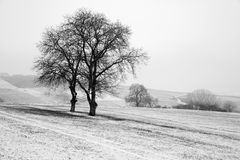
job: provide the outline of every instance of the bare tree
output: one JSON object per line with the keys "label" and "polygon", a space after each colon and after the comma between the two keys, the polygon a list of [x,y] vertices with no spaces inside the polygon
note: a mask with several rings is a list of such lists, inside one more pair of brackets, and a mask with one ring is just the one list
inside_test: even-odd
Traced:
{"label": "bare tree", "polygon": [[94,116],[97,108],[96,97],[97,96],[105,92],[114,93],[114,88],[117,87],[120,81],[126,79],[126,73],[129,72],[135,73],[136,65],[147,60],[146,54],[139,49],[131,48],[128,41],[130,34],[130,29],[119,22],[113,23],[108,20],[103,14],[93,13],[90,11],[81,9],[72,16],[66,17],[66,21],[58,28],[49,30],[45,33],[43,40],[39,45],[40,50],[42,51],[42,55],[36,62],[35,68],[39,71],[40,76],[38,80],[41,84],[52,85],[68,84],[72,95],[71,106],[71,111],[75,111],[75,104],[77,101],[76,83],[83,90],[86,95],[90,108],[89,115]]}
{"label": "bare tree", "polygon": [[217,97],[209,91],[204,89],[200,89],[193,91],[194,92],[188,94],[186,100],[187,103],[191,105],[197,109],[207,110],[211,110],[216,109],[216,106],[217,108],[219,104]]}
{"label": "bare tree", "polygon": [[37,80],[38,82],[47,86],[55,86],[64,85],[68,84],[72,97],[71,101],[71,107],[70,111],[73,112],[75,111],[75,105],[77,101],[77,91],[76,93],[77,79],[78,71],[82,55],[82,51],[80,47],[76,45],[76,41],[75,40],[74,35],[69,28],[67,28],[64,24],[56,29],[49,29],[45,32],[43,36],[43,40],[39,43],[38,47],[42,53],[41,57],[39,57],[35,64],[34,68],[38,71],[39,76]]}
{"label": "bare tree", "polygon": [[128,103],[132,104],[137,107],[153,107],[157,105],[158,103],[158,99],[154,98],[149,94],[147,90],[143,85],[139,84],[132,84],[129,89],[129,94],[125,97],[125,101]]}
{"label": "bare tree", "polygon": [[78,76],[77,81],[81,89],[85,92],[90,108],[89,115],[94,116],[96,111],[97,105],[96,100],[96,96],[101,94],[105,92],[112,93],[114,92],[114,88],[118,85],[121,80],[125,79],[127,71],[134,73],[136,65],[140,63],[145,61],[147,58],[146,54],[139,49],[130,48],[129,41],[130,32],[129,28],[123,25],[119,22],[113,23],[108,20],[103,14],[93,13],[87,10],[81,9],[75,15],[68,17],[66,24],[67,28],[71,28],[71,32],[74,33],[75,39],[80,42],[79,46],[83,54],[83,58],[80,63]]}

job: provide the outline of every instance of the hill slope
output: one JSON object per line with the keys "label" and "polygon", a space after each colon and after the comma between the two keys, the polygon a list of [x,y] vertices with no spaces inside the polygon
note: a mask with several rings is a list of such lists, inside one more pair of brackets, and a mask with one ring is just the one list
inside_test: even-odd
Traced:
{"label": "hill slope", "polygon": [[[69,91],[66,91],[67,93],[52,93],[56,95],[52,96],[49,100],[49,96],[45,94],[47,93],[45,92],[49,92],[49,88],[36,88],[36,84],[34,82],[35,76],[31,75],[5,75],[1,76],[0,74],[0,91],[2,95],[1,95],[0,99],[3,99],[3,93],[6,92],[7,96],[15,95],[21,94],[18,99],[24,99],[22,95],[31,99],[30,97],[38,97],[39,101],[46,103],[54,103],[62,98],[64,102],[68,102],[69,100],[69,94],[67,97],[68,92]],[[159,105],[163,106],[167,106],[169,107],[177,105],[181,102],[179,102],[180,99],[185,97],[187,93],[185,92],[178,92],[161,90],[153,89],[148,89],[148,92],[154,97],[159,99]],[[97,100],[116,101],[116,104],[120,103],[120,99],[124,102],[124,97],[128,95],[129,91],[129,86],[119,86],[117,90],[118,94],[115,97],[107,95],[102,98],[101,98]],[[222,101],[228,100],[232,101],[238,105],[238,109],[240,112],[240,97],[236,96],[217,95]],[[1,89],[12,89],[10,94],[10,91],[4,91]],[[86,95],[79,93],[78,95],[84,96]],[[27,99],[26,102],[30,102]],[[84,97],[80,97],[81,99]],[[17,97],[14,101],[16,101]]]}
{"label": "hill slope", "polygon": [[44,103],[44,101],[40,98],[31,94],[27,93],[26,90],[21,89],[0,78],[0,98],[2,102],[7,103],[15,104],[15,103],[19,104],[23,104],[40,103]]}
{"label": "hill slope", "polygon": [[17,87],[4,80],[0,78],[0,89],[16,89]]}
{"label": "hill slope", "polygon": [[7,76],[1,76],[0,78],[5,81],[8,82],[13,85],[19,88],[33,88],[37,86],[34,82],[36,76],[32,75],[10,75],[12,76],[8,75],[9,76],[5,75]]}

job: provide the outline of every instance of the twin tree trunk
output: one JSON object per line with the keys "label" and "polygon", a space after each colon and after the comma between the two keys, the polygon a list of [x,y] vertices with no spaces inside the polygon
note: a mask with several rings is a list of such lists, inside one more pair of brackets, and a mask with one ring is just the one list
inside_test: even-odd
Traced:
{"label": "twin tree trunk", "polygon": [[[90,107],[89,114],[91,116],[95,116],[96,114],[96,109],[98,105],[96,102],[96,100],[95,93],[93,94],[91,94],[91,99],[89,95],[88,98],[89,96],[88,101]],[[71,104],[71,107],[70,112],[75,112],[75,105],[77,101],[77,91],[76,93],[75,89],[71,89],[72,99],[70,100]]]}
{"label": "twin tree trunk", "polygon": [[[88,97],[88,102],[90,107],[89,114],[91,116],[95,116],[96,114],[96,109],[98,105],[96,102],[96,97],[95,92],[91,94],[91,99],[89,94],[87,97]],[[77,101],[77,91],[76,93],[75,88],[71,87],[70,87],[72,98],[70,101],[71,103],[71,107],[70,112],[75,112],[75,105]]]}

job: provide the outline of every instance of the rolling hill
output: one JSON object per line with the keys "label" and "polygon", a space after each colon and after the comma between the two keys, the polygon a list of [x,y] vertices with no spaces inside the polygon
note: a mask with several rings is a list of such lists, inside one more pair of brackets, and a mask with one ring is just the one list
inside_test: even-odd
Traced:
{"label": "rolling hill", "polygon": [[43,103],[43,101],[37,97],[30,94],[26,93],[17,87],[0,78],[0,98],[2,102],[9,103],[16,103],[20,104],[31,103]]}
{"label": "rolling hill", "polygon": [[37,76],[31,75],[3,75],[1,76],[0,74],[0,78],[5,81],[11,84],[16,87],[21,88],[33,88],[37,87],[36,83],[34,83],[35,77]]}
{"label": "rolling hill", "polygon": [[[4,76],[0,76],[0,101],[10,102],[15,103],[48,103],[46,104],[53,103],[68,103],[70,98],[68,90],[60,89],[54,91],[47,88],[41,87],[37,87],[34,82],[35,76],[31,75],[6,75]],[[171,107],[177,105],[181,103],[180,99],[186,96],[187,92],[179,92],[162,90],[152,89],[148,89],[148,91],[151,95],[159,100],[159,105],[164,106]],[[117,105],[119,103],[124,104],[124,97],[128,95],[129,91],[129,86],[119,86],[117,90],[117,94],[114,96],[108,95],[98,98],[98,100],[103,101],[110,101]],[[228,100],[233,102],[238,105],[238,111],[240,111],[240,97],[234,96],[218,95],[218,98],[224,101]],[[83,94],[79,92],[79,101],[84,100]]]}

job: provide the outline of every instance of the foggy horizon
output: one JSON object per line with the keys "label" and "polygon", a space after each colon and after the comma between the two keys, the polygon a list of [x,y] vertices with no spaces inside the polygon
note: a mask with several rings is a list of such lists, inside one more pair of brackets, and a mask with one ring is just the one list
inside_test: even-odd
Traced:
{"label": "foggy horizon", "polygon": [[1,21],[0,32],[0,40],[1,44],[0,49],[0,73],[18,74],[25,75],[36,75],[36,71],[32,70],[34,60],[41,54],[36,45],[40,41],[46,28],[59,26],[64,20],[64,16],[71,15],[81,8],[85,8],[95,12],[102,13],[113,22],[118,21],[130,27],[132,34],[130,38],[130,42],[133,47],[141,48],[148,53],[150,59],[147,65],[141,65],[137,70],[137,77],[135,80],[130,74],[124,84],[129,85],[132,83],[140,83],[148,88],[173,91],[189,92],[196,89],[204,88],[216,93],[231,95],[240,95],[240,75],[238,71],[240,67],[239,61],[240,57],[240,1],[236,0],[232,0],[192,1],[188,0],[178,1],[173,0],[169,1],[157,1],[153,0],[147,1],[113,1],[107,0],[99,2],[89,1],[80,1],[76,0],[70,1],[39,1],[35,2],[28,0],[19,1],[9,0],[0,0],[0,17]]}

